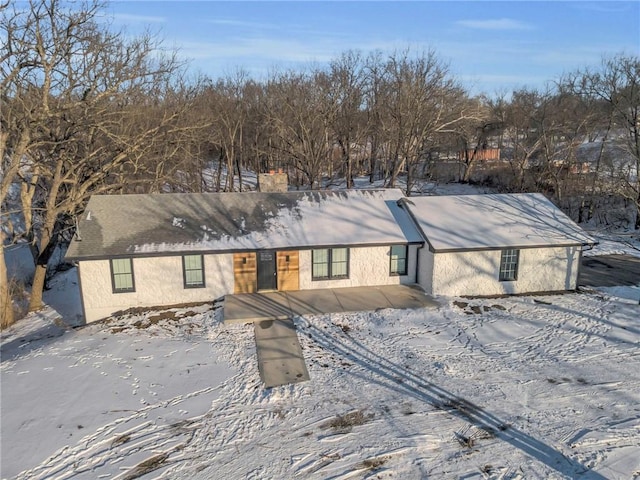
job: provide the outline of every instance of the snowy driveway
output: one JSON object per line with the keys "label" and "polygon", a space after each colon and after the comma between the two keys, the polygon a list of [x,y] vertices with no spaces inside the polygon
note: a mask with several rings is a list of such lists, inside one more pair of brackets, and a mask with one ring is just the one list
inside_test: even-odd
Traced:
{"label": "snowy driveway", "polygon": [[613,255],[603,255],[584,257],[582,261],[578,284],[582,286],[601,287],[624,286],[631,286],[640,285],[640,257],[636,257],[624,254],[615,254]]}

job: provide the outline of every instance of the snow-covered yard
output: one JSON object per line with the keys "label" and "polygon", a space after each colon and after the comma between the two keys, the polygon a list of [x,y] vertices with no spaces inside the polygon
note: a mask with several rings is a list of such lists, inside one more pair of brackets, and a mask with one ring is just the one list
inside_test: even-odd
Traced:
{"label": "snow-covered yard", "polygon": [[[442,298],[438,309],[323,315],[295,319],[311,378],[310,382],[264,390],[259,379],[251,325],[222,326],[220,305],[192,306],[168,311],[142,312],[77,329],[66,328],[53,308],[29,317],[2,334],[1,401],[1,477],[31,479],[127,479],[446,478],[590,478],[627,479],[640,477],[640,311],[634,286],[615,289],[562,295],[477,300]],[[64,304],[75,273],[70,269],[49,293],[49,305]],[[68,303],[64,315],[74,315]]]}

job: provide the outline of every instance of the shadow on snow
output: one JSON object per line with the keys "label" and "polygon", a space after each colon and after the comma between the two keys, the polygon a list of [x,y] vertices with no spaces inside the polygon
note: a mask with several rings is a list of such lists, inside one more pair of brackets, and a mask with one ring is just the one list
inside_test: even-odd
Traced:
{"label": "shadow on snow", "polygon": [[511,426],[481,407],[422,378],[403,367],[379,355],[355,340],[346,332],[343,339],[331,335],[308,323],[303,317],[299,317],[298,323],[311,339],[324,349],[338,355],[355,363],[374,375],[351,374],[393,391],[401,391],[419,401],[429,404],[437,409],[446,411],[490,433],[561,474],[573,477],[577,475],[588,480],[605,480],[603,476],[574,460],[570,459],[554,448]]}

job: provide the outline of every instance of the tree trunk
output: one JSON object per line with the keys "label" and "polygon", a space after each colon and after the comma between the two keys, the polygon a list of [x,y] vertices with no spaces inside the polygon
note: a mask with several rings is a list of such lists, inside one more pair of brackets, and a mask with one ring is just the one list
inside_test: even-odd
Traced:
{"label": "tree trunk", "polygon": [[11,294],[9,286],[4,253],[4,234],[0,228],[0,329],[4,329],[14,323],[14,314]]}
{"label": "tree trunk", "polygon": [[235,164],[237,169],[239,190],[237,191],[242,192],[242,187],[242,172],[240,160],[239,156],[236,160]]}
{"label": "tree trunk", "polygon": [[411,196],[411,192],[414,180],[413,179],[412,170],[413,170],[412,166],[414,166],[412,164],[408,162],[407,168],[406,187],[406,196],[409,197]]}
{"label": "tree trunk", "polygon": [[218,165],[216,175],[215,188],[214,192],[220,192],[221,190],[221,179],[223,164],[224,158],[223,160],[224,153],[225,152],[221,150],[218,160]]}
{"label": "tree trunk", "polygon": [[636,199],[636,213],[635,226],[635,230],[640,230],[640,188],[639,191],[638,195]]}
{"label": "tree trunk", "polygon": [[36,264],[35,271],[32,284],[32,289],[30,299],[29,307],[29,311],[35,311],[40,310],[43,306],[43,293],[45,285],[47,267],[46,265]]}
{"label": "tree trunk", "polygon": [[406,157],[403,156],[402,160],[398,160],[398,156],[396,156],[396,159],[393,164],[391,170],[389,184],[388,184],[390,188],[395,188],[396,181],[398,176],[402,170],[405,166],[406,161]]}
{"label": "tree trunk", "polygon": [[45,286],[48,260],[53,247],[50,244],[53,238],[53,233],[55,225],[55,216],[52,221],[51,217],[56,214],[50,210],[48,210],[45,217],[42,231],[42,235],[37,246],[37,256],[34,275],[33,279],[29,305],[29,311],[36,311],[41,309],[43,305],[43,293]]}
{"label": "tree trunk", "polygon": [[239,192],[242,192],[242,167],[241,163],[243,158],[243,130],[244,129],[240,128],[240,136],[238,150],[239,148],[239,154],[237,155],[236,162],[237,167],[238,177]]}

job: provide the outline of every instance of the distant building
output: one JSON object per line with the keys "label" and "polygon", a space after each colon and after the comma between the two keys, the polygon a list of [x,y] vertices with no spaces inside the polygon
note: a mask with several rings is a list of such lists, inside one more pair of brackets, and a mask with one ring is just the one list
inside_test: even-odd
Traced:
{"label": "distant building", "polygon": [[459,161],[465,161],[468,159],[472,159],[480,161],[500,161],[500,148],[487,148],[483,149],[470,149],[457,152]]}

